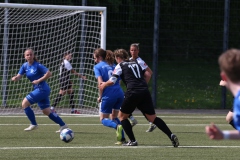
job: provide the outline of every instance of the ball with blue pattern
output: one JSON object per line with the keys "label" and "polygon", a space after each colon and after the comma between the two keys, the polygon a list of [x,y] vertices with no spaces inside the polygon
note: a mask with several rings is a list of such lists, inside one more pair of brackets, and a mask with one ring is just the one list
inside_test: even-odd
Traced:
{"label": "ball with blue pattern", "polygon": [[60,139],[65,142],[67,143],[71,142],[74,138],[74,133],[71,129],[67,128],[65,129],[63,129],[60,133]]}

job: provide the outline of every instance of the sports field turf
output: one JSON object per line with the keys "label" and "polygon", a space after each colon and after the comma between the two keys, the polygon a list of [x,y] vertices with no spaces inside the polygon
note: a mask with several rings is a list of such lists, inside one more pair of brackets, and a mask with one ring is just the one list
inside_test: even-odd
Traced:
{"label": "sports field turf", "polygon": [[239,159],[240,141],[217,141],[209,140],[205,133],[205,126],[211,122],[215,122],[222,129],[233,129],[230,125],[225,122],[225,116],[228,110],[214,114],[201,114],[201,111],[194,113],[180,113],[172,112],[158,114],[169,126],[170,129],[178,136],[180,144],[179,148],[173,148],[170,141],[167,136],[157,129],[150,133],[145,132],[148,127],[148,123],[142,115],[135,113],[136,118],[139,122],[133,129],[139,146],[133,147],[118,146],[114,144],[116,140],[115,130],[102,126],[99,121],[99,117],[88,117],[68,115],[60,115],[63,119],[75,133],[75,137],[73,141],[69,143],[65,143],[60,140],[59,135],[54,132],[60,128],[55,124],[44,115],[37,115],[36,118],[39,124],[39,129],[29,132],[22,131],[30,124],[26,117],[21,115],[17,116],[0,116],[0,160],[73,160],[82,159],[96,160],[105,159],[125,159],[130,160],[134,159],[139,160],[143,159],[156,160],[154,159],[169,160],[196,160],[200,159],[205,160],[228,160]]}

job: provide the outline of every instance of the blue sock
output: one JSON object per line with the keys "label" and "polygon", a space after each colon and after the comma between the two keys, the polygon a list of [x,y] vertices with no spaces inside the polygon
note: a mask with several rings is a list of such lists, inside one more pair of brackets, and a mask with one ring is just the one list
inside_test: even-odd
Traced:
{"label": "blue sock", "polygon": [[118,118],[114,118],[115,123],[120,124],[121,124],[120,120]]}
{"label": "blue sock", "polygon": [[[116,123],[121,125],[121,123],[119,119],[118,118],[114,118],[114,120]],[[124,133],[124,129],[122,132],[122,139],[125,139]]]}
{"label": "blue sock", "polygon": [[35,120],[35,115],[33,111],[29,105],[28,107],[27,107],[24,109],[25,113],[30,121],[32,125],[37,125],[36,118]]}
{"label": "blue sock", "polygon": [[50,113],[48,116],[50,119],[61,126],[64,126],[65,124],[61,118],[55,113]]}
{"label": "blue sock", "polygon": [[113,121],[108,118],[103,118],[101,122],[102,122],[103,125],[108,127],[116,129],[117,128],[117,124]]}

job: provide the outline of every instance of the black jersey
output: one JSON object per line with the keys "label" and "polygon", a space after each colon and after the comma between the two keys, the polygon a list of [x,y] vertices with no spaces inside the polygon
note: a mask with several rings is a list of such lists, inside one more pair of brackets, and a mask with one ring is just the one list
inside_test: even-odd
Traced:
{"label": "black jersey", "polygon": [[141,66],[135,61],[126,61],[119,63],[115,68],[114,73],[113,71],[113,76],[117,76],[116,77],[120,76],[125,85],[126,85],[127,89],[148,89],[148,86],[144,78],[144,74],[145,70],[142,70]]}

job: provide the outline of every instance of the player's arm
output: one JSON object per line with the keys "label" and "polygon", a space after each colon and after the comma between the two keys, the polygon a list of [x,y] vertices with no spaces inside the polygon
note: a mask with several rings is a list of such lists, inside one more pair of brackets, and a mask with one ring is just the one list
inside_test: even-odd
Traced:
{"label": "player's arm", "polygon": [[150,72],[149,72],[145,70],[144,74],[144,78],[147,83],[150,81],[151,77],[151,76]]}
{"label": "player's arm", "polygon": [[218,140],[229,139],[240,139],[240,131],[236,130],[222,131],[214,124],[213,123],[210,125],[205,127],[205,130],[210,139]]}
{"label": "player's arm", "polygon": [[[99,104],[101,101],[103,90],[100,90],[99,88],[99,96],[97,100]],[[100,86],[100,85],[103,81],[101,76],[100,76],[97,78],[98,82],[98,86]]]}
{"label": "player's arm", "polygon": [[18,74],[10,79],[12,79],[12,81],[17,81],[21,79],[22,75]]}
{"label": "player's arm", "polygon": [[153,73],[150,67],[148,67],[148,65],[139,57],[137,60],[138,64],[141,66],[142,70],[145,70],[144,77],[145,81],[148,83],[150,80]]}
{"label": "player's arm", "polygon": [[49,70],[43,75],[45,76],[43,76],[37,80],[32,81],[33,84],[38,84],[43,81],[47,80],[48,78],[52,76],[52,74]]}
{"label": "player's arm", "polygon": [[82,78],[84,81],[86,78],[86,76],[84,76],[77,72],[73,69],[71,69],[71,73],[72,73],[80,78]]}

